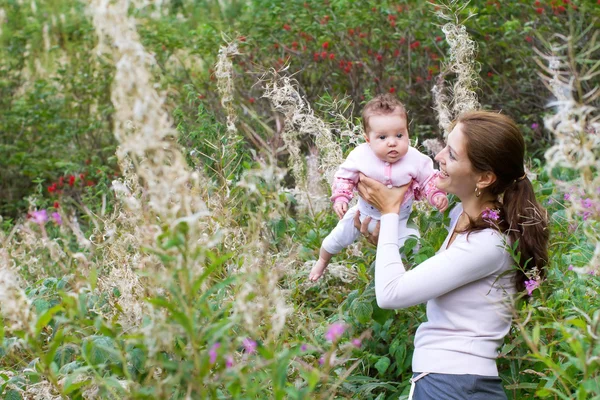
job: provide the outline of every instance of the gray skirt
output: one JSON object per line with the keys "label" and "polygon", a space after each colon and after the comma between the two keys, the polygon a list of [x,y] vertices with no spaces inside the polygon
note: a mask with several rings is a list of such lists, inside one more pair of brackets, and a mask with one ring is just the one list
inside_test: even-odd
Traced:
{"label": "gray skirt", "polygon": [[508,400],[503,388],[501,379],[497,376],[463,375],[442,374],[438,373],[431,373],[416,379],[421,373],[414,373],[412,378],[416,380],[414,384],[413,400]]}

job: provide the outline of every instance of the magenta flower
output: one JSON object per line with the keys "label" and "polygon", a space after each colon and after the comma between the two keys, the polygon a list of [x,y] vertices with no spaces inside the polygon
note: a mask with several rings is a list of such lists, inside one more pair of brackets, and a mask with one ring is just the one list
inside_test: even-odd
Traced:
{"label": "magenta flower", "polygon": [[345,331],[346,327],[347,326],[343,323],[337,322],[329,326],[329,327],[325,335],[326,340],[331,341],[335,341],[340,338]]}
{"label": "magenta flower", "polygon": [[244,348],[246,353],[250,354],[254,354],[256,352],[257,346],[257,342],[253,340],[250,338],[245,338],[242,342],[242,344]]}
{"label": "magenta flower", "polygon": [[233,357],[231,355],[227,355],[226,360],[226,368],[230,368],[233,367],[234,363]]}
{"label": "magenta flower", "polygon": [[535,130],[539,128],[539,124],[537,123],[532,123],[531,128],[531,129]]}
{"label": "magenta flower", "polygon": [[216,362],[217,358],[218,355],[217,350],[220,346],[220,342],[216,342],[211,348],[209,351],[210,361],[211,364],[213,364]]}
{"label": "magenta flower", "polygon": [[55,224],[57,225],[61,225],[62,224],[62,220],[61,215],[57,212],[53,212],[51,215],[53,219]]}
{"label": "magenta flower", "polygon": [[360,339],[358,338],[353,338],[351,342],[354,347],[359,348],[362,346],[362,343]]}
{"label": "magenta flower", "polygon": [[571,198],[571,197],[570,193],[565,193],[564,195],[564,199],[565,201],[569,201]]}
{"label": "magenta flower", "polygon": [[307,350],[308,346],[305,344],[303,344],[300,349],[303,353],[304,352]]}
{"label": "magenta flower", "polygon": [[569,265],[568,270],[571,271],[575,268],[574,267],[573,265]]}
{"label": "magenta flower", "polygon": [[40,225],[41,225],[45,224],[48,220],[48,216],[47,211],[45,209],[41,210],[32,212],[30,218],[36,223]]}
{"label": "magenta flower", "polygon": [[528,295],[531,296],[533,291],[537,288],[538,288],[540,284],[539,281],[535,280],[527,280],[529,281],[525,281],[525,284]]}
{"label": "magenta flower", "polygon": [[492,209],[486,208],[487,209],[483,211],[481,215],[483,219],[491,220],[496,221],[500,218],[500,211],[496,209]]}
{"label": "magenta flower", "polygon": [[319,365],[323,365],[325,363],[325,359],[324,356],[321,356],[318,361]]}
{"label": "magenta flower", "polygon": [[585,208],[591,208],[593,204],[592,200],[589,198],[587,198],[582,200],[582,206]]}

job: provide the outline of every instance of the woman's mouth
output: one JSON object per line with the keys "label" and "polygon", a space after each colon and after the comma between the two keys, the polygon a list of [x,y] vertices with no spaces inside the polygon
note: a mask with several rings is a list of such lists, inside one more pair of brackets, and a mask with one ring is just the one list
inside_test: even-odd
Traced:
{"label": "woman's mouth", "polygon": [[440,170],[440,172],[439,176],[443,179],[448,178],[449,176],[447,172],[443,170]]}

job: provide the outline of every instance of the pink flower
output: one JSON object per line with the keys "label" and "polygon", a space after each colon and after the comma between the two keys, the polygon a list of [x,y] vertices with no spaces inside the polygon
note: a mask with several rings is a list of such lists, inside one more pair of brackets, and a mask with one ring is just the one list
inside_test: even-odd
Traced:
{"label": "pink flower", "polygon": [[319,365],[323,365],[325,363],[325,359],[324,356],[321,356],[318,361]]}
{"label": "pink flower", "polygon": [[300,349],[303,353],[304,352],[307,350],[308,346],[305,344],[303,344]]}
{"label": "pink flower", "polygon": [[539,124],[537,123],[532,123],[531,128],[531,129],[535,130],[539,128]]}
{"label": "pink flower", "polygon": [[538,288],[540,284],[538,280],[527,280],[529,281],[525,281],[525,285],[528,295],[531,296],[533,291],[537,288]]}
{"label": "pink flower", "polygon": [[53,212],[51,215],[53,219],[55,224],[57,225],[61,225],[62,224],[62,220],[61,215],[57,212]]}
{"label": "pink flower", "polygon": [[500,214],[499,210],[486,208],[487,209],[483,211],[481,215],[483,219],[491,220],[496,221],[500,218]]}
{"label": "pink flower", "polygon": [[565,201],[569,201],[571,197],[572,196],[568,193],[565,193],[564,195],[564,199]]}
{"label": "pink flower", "polygon": [[331,341],[335,341],[340,338],[345,331],[346,327],[347,326],[343,323],[336,322],[329,326],[329,327],[325,335],[326,340]]}
{"label": "pink flower", "polygon": [[353,338],[351,342],[354,347],[359,348],[362,346],[362,343],[360,339],[358,338]]}
{"label": "pink flower", "polygon": [[227,355],[226,358],[226,368],[230,368],[233,367],[234,363],[233,357],[231,355]]}
{"label": "pink flower", "polygon": [[573,265],[569,265],[568,270],[571,271],[575,268],[574,267]]}
{"label": "pink flower", "polygon": [[253,340],[250,338],[245,338],[242,342],[243,347],[244,345],[245,352],[249,354],[253,354],[256,352],[257,346],[257,342]]}
{"label": "pink flower", "polygon": [[210,361],[211,364],[213,364],[216,362],[217,358],[218,355],[217,350],[220,346],[220,342],[216,342],[211,348],[209,351]]}
{"label": "pink flower", "polygon": [[30,217],[32,221],[33,221],[38,224],[41,225],[45,224],[48,220],[48,216],[47,212],[45,209],[41,210],[40,210],[32,212]]}
{"label": "pink flower", "polygon": [[582,206],[585,208],[591,208],[593,204],[592,200],[589,198],[585,198],[587,199],[582,200]]}

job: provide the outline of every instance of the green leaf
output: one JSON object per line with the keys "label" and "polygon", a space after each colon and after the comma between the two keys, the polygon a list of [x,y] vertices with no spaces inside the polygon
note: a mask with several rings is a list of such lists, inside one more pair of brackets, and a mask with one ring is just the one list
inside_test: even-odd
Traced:
{"label": "green leaf", "polygon": [[373,312],[373,308],[369,302],[361,301],[354,305],[352,312],[353,316],[357,319],[359,323],[364,324],[371,322]]}
{"label": "green leaf", "polygon": [[5,400],[23,400],[23,399],[20,393],[17,391],[13,389],[10,389],[6,394]]}
{"label": "green leaf", "polygon": [[375,363],[375,367],[382,376],[388,368],[390,366],[391,362],[389,358],[384,356],[384,357],[379,358],[379,360]]}
{"label": "green leaf", "polygon": [[64,310],[62,306],[57,305],[51,308],[42,314],[38,319],[36,323],[36,335],[39,335],[41,331],[52,319],[55,314],[59,312]]}

